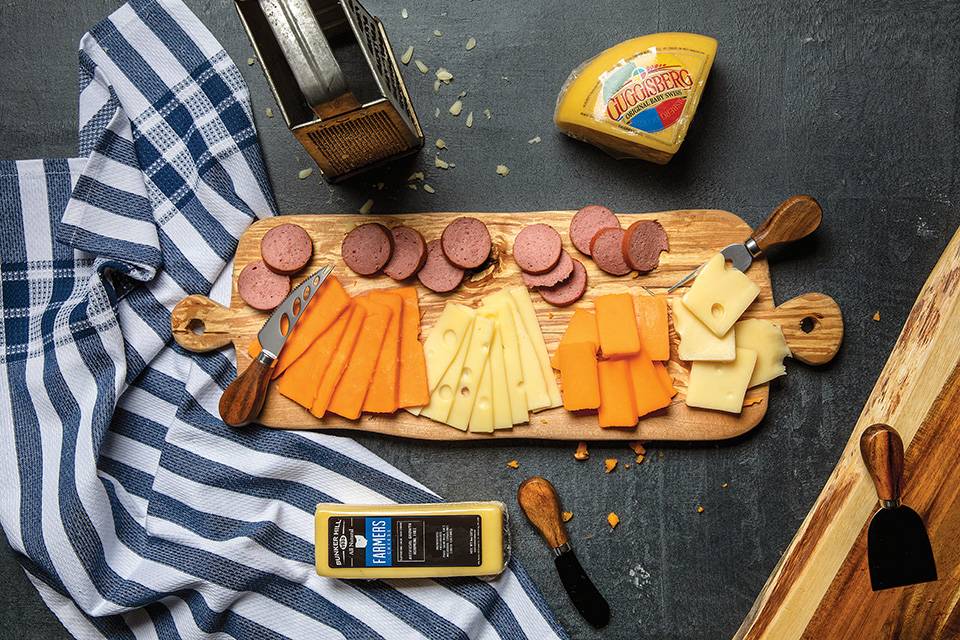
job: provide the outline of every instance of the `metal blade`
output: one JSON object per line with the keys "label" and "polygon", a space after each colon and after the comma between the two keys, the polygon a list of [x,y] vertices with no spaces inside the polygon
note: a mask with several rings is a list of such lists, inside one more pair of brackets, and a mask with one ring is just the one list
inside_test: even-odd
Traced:
{"label": "metal blade", "polygon": [[556,557],[555,562],[559,576],[573,604],[588,623],[597,628],[601,628],[609,622],[610,616],[609,605],[596,588],[585,572],[572,550],[567,550]]}
{"label": "metal blade", "polygon": [[[728,246],[721,251],[725,259],[731,261],[733,267],[741,271],[745,271],[752,264],[754,257],[750,252],[744,243],[736,243]],[[687,275],[682,279],[667,289],[667,293],[669,293],[687,282],[698,274],[703,265],[701,265]]]}
{"label": "metal blade", "polygon": [[905,506],[894,508],[881,508],[872,518],[868,531],[868,560],[872,589],[875,591],[937,580],[937,571],[928,535],[922,519],[916,512]]}
{"label": "metal blade", "polygon": [[276,309],[258,333],[258,340],[264,352],[276,359],[297,321],[326,278],[334,268],[333,264],[322,268],[307,278],[295,289],[288,296]]}

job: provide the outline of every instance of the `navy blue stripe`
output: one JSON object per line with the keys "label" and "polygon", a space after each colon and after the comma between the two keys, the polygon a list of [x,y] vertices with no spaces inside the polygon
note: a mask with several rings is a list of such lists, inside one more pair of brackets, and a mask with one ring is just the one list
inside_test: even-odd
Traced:
{"label": "navy blue stripe", "polygon": [[60,225],[63,232],[69,235],[71,245],[81,250],[122,261],[134,265],[155,268],[162,264],[162,257],[157,249],[153,246],[114,238],[107,238],[71,224],[65,222]]}
{"label": "navy blue stripe", "polygon": [[167,274],[182,289],[188,294],[199,294],[206,295],[210,291],[212,284],[183,253],[179,247],[174,244],[171,238],[161,227],[158,231],[164,254],[164,263]]}
{"label": "navy blue stripe", "polygon": [[535,585],[523,566],[517,558],[513,555],[508,564],[508,569],[512,571],[526,594],[529,596],[529,600],[541,615],[545,621],[560,638],[568,638],[567,632],[560,624],[555,614],[551,611],[546,602],[540,595]]}
{"label": "navy blue stripe", "polygon": [[97,467],[101,472],[114,480],[128,493],[146,500],[150,500],[154,477],[140,470],[102,454],[97,461]]}
{"label": "navy blue stripe", "polygon": [[152,211],[149,201],[144,197],[130,191],[122,190],[94,179],[86,175],[80,175],[73,193],[74,199],[110,212],[122,218],[127,218],[140,222],[152,223]]}
{"label": "navy blue stripe", "polygon": [[111,426],[111,431],[153,448],[159,451],[163,447],[167,429],[162,425],[146,416],[129,411],[121,406],[115,410]]}
{"label": "navy blue stripe", "polygon": [[[150,104],[158,104],[169,89],[137,49],[133,47],[117,29],[115,24],[109,19],[101,22],[88,32],[107,53],[112,62],[119,68],[122,73],[144,98]],[[155,6],[156,11],[164,11],[163,7]]]}
{"label": "navy blue stripe", "polygon": [[438,583],[469,601],[479,608],[484,617],[496,631],[500,637],[505,639],[526,637],[512,610],[491,585],[477,579],[457,577],[436,579]]}
{"label": "navy blue stripe", "polygon": [[345,580],[344,583],[352,587],[359,593],[367,597],[377,605],[388,611],[425,637],[440,640],[467,640],[469,635],[450,621],[402,593],[387,582],[381,580],[366,582]]}
{"label": "navy blue stripe", "polygon": [[135,383],[136,387],[172,405],[176,406],[180,403],[184,389],[184,382],[168,375],[152,367],[147,367],[142,372]]}
{"label": "navy blue stripe", "polygon": [[170,610],[164,603],[153,603],[144,608],[154,625],[159,640],[182,640],[182,636],[177,632],[176,625]]}

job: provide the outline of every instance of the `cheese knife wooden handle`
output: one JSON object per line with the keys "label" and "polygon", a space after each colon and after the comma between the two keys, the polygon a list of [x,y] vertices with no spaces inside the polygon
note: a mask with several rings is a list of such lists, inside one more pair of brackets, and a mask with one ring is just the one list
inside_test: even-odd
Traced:
{"label": "cheese knife wooden handle", "polygon": [[522,483],[518,489],[517,498],[521,508],[529,520],[540,533],[551,548],[556,549],[568,543],[569,537],[563,523],[559,496],[551,483],[542,477],[531,477]]}
{"label": "cheese knife wooden handle", "polygon": [[885,424],[875,424],[865,429],[860,438],[860,448],[862,456],[875,485],[882,507],[894,508],[900,505],[904,459],[904,450],[901,438],[895,430]]}
{"label": "cheese knife wooden handle", "polygon": [[236,427],[248,424],[258,416],[264,403],[271,374],[271,368],[274,358],[265,351],[261,351],[260,355],[227,388],[222,395],[218,406],[221,417],[226,424]]}
{"label": "cheese knife wooden handle", "polygon": [[[751,234],[750,239],[754,242],[759,253],[755,253],[754,257],[778,245],[798,240],[807,236],[817,229],[822,219],[822,209],[815,199],[807,195],[796,195],[787,199],[776,208],[762,225]],[[748,240],[747,245],[753,254],[753,249]]]}

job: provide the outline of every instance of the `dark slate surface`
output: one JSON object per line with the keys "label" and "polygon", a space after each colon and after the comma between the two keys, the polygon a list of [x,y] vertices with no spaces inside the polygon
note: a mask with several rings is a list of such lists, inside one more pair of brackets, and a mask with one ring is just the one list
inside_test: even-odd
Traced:
{"label": "dark slate surface", "polygon": [[[278,118],[265,117],[276,105],[259,66],[246,64],[253,52],[230,1],[187,1],[232,56],[249,84],[269,174],[283,214],[354,212],[370,197],[376,212],[540,210],[602,204],[622,213],[711,207],[732,211],[756,228],[780,201],[799,192],[817,197],[826,215],[815,237],[770,257],[776,303],[813,290],[833,296],[845,315],[844,347],[832,363],[816,369],[788,361],[788,375],[773,384],[767,417],[752,432],[726,443],[652,443],[646,463],[623,468],[632,456],[624,444],[592,444],[590,461],[574,461],[574,444],[534,442],[438,444],[358,434],[361,443],[451,500],[500,499],[510,506],[514,548],[560,620],[575,638],[731,638],[828,478],[927,274],[958,227],[958,93],[960,78],[960,13],[948,2],[853,3],[779,2],[764,3],[610,2],[420,0],[409,4],[367,0],[365,7],[383,20],[397,56],[410,45],[432,71],[422,76],[412,64],[402,70],[429,144],[419,156],[332,187],[317,174],[299,181],[298,170],[315,165]],[[720,50],[696,119],[680,152],[667,166],[618,161],[560,134],[551,123],[556,94],[572,68],[608,47],[641,34],[685,30],[717,37]],[[76,153],[76,46],[83,32],[121,3],[114,1],[62,3],[38,0],[0,5],[0,158],[66,157]],[[551,478],[574,517],[568,526],[579,558],[612,605],[613,623],[600,633],[584,625],[556,580],[550,553],[519,511],[514,496],[520,481],[534,474]],[[0,563],[6,588],[0,591],[0,636],[51,639],[65,635],[6,550]],[[436,194],[407,189],[406,177],[422,169]],[[446,171],[433,168],[437,137],[450,147],[440,156],[457,167]],[[433,73],[441,65],[455,78],[434,94]],[[456,119],[446,109],[465,90],[464,113]],[[616,457],[622,466],[604,475],[603,459]],[[613,510],[622,522],[613,532],[604,519]],[[511,168],[508,177],[497,176],[498,163]],[[476,117],[470,130],[463,121],[471,109]],[[463,47],[470,36],[478,41],[474,51]]]}

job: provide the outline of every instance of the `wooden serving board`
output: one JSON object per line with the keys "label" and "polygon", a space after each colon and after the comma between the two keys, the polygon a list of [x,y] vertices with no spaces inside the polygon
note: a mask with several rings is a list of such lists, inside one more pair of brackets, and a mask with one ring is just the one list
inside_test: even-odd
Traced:
{"label": "wooden serving board", "polygon": [[[960,234],[958,230],[921,291],[896,344],[862,412],[840,460],[822,492],[760,594],[735,638],[769,640],[892,638],[935,640],[960,638],[960,473],[960,305]],[[880,421],[897,429],[905,445],[903,503],[916,511],[925,522],[937,567],[938,581],[875,592],[871,591],[866,552],[867,525],[879,506],[875,489],[859,453],[859,437],[867,427]]]}
{"label": "wooden serving board", "polygon": [[[439,296],[412,279],[420,294],[422,337],[429,334],[446,302],[458,302],[476,308],[483,297],[505,287],[522,286],[521,274],[511,255],[512,240],[523,227],[539,222],[549,223],[562,234],[565,249],[584,263],[588,274],[587,294],[574,306],[559,308],[545,303],[535,291],[531,293],[549,353],[553,353],[576,307],[592,305],[598,295],[619,292],[662,292],[728,244],[744,241],[752,232],[748,224],[732,214],[715,210],[686,210],[644,214],[617,214],[624,227],[639,219],[657,219],[668,233],[670,251],[661,255],[660,267],[648,274],[614,277],[600,271],[590,259],[575,250],[566,235],[574,211],[547,211],[531,213],[427,213],[390,216],[312,215],[274,217],[255,223],[244,234],[237,249],[230,308],[226,308],[200,296],[190,296],[175,308],[172,320],[176,340],[190,350],[203,351],[233,343],[237,351],[238,368],[241,373],[252,362],[246,350],[270,314],[252,309],[239,296],[236,284],[241,268],[260,258],[259,241],[269,228],[291,222],[303,226],[314,239],[314,259],[293,282],[332,262],[336,267],[334,273],[351,296],[375,289],[403,286],[384,275],[361,278],[344,265],[341,258],[341,242],[348,231],[362,222],[379,222],[389,227],[403,224],[420,230],[428,241],[439,237],[447,224],[460,215],[470,215],[486,222],[494,242],[489,267],[468,277],[455,292]],[[401,410],[392,415],[364,414],[356,422],[329,415],[320,421],[299,405],[280,395],[273,381],[258,422],[271,427],[315,429],[350,429],[435,440],[522,438],[577,440],[631,439],[654,440],[705,440],[730,438],[752,429],[766,413],[769,384],[749,390],[747,398],[757,400],[738,415],[686,407],[684,397],[690,367],[676,358],[676,333],[671,336],[673,354],[668,368],[680,390],[669,407],[645,418],[632,429],[600,429],[595,413],[569,413],[561,407],[532,414],[529,423],[489,434],[466,433]],[[769,319],[781,325],[795,358],[811,364],[821,364],[833,358],[842,338],[842,318],[834,300],[820,294],[806,294],[778,306],[774,304],[767,261],[755,261],[747,273],[762,288],[759,297],[743,316]],[[687,290],[684,286],[670,294],[678,297]]]}

